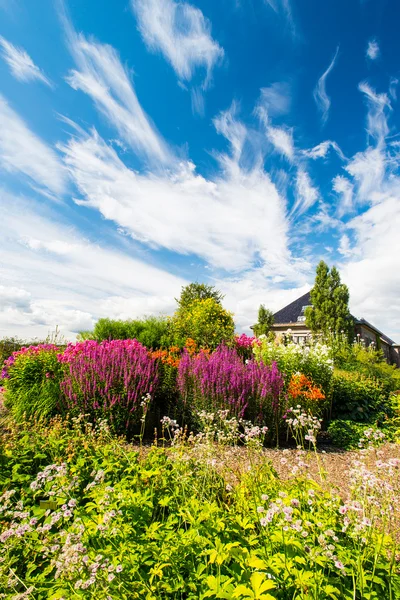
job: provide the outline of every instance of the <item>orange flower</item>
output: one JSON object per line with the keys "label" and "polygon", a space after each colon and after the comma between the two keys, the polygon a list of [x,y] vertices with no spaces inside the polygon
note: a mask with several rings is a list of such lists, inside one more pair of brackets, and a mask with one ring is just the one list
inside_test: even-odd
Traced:
{"label": "orange flower", "polygon": [[304,374],[293,374],[290,381],[288,388],[288,392],[290,396],[294,399],[301,397],[312,401],[322,400],[326,399],[324,394],[319,387],[314,385],[311,379],[307,378]]}

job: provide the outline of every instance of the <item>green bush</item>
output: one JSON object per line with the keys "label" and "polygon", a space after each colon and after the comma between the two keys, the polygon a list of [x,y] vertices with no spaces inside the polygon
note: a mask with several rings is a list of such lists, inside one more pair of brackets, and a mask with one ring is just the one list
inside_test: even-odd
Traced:
{"label": "green bush", "polygon": [[170,346],[170,339],[169,330],[170,326],[168,318],[162,317],[151,316],[143,319],[133,320],[114,320],[106,318],[99,319],[95,325],[93,332],[82,332],[78,335],[80,339],[93,339],[99,342],[109,340],[115,340],[136,339],[142,344],[151,349],[155,349]]}
{"label": "green bush", "polygon": [[335,419],[347,419],[365,423],[386,418],[392,416],[392,409],[390,401],[390,394],[386,388],[385,383],[375,378],[367,376],[357,372],[348,372],[340,370],[335,370],[333,376],[331,393],[332,403],[332,417]]}
{"label": "green bush", "polygon": [[59,347],[52,344],[44,344],[36,346],[24,347],[9,357],[5,363],[4,371],[5,397],[5,406],[11,410],[16,419],[20,420],[24,417],[48,418],[55,414],[60,409],[60,384],[63,372],[63,365],[58,362],[57,355],[60,351]]}
{"label": "green bush", "polygon": [[368,425],[364,423],[359,423],[349,420],[343,420],[339,419],[331,422],[327,431],[334,446],[348,450],[357,448],[360,440],[363,436],[364,431]]}

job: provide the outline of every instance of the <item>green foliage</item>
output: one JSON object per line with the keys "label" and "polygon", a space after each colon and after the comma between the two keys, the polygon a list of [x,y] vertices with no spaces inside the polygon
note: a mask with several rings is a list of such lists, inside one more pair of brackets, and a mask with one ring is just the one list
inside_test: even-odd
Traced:
{"label": "green foliage", "polygon": [[6,359],[10,357],[13,352],[19,350],[22,346],[27,345],[21,339],[14,337],[7,337],[0,340],[0,369]]}
{"label": "green foliage", "polygon": [[357,372],[348,372],[340,370],[335,370],[333,375],[331,396],[332,400],[332,418],[348,419],[355,421],[366,423],[379,419],[381,420],[386,418],[392,416],[392,411],[389,394],[384,383],[375,378],[367,376]]}
{"label": "green foliage", "polygon": [[[280,481],[272,468],[263,460],[242,475],[237,485],[232,486],[217,468],[207,451],[196,455],[183,445],[167,450],[156,447],[148,451],[138,451],[113,438],[101,423],[97,430],[77,419],[72,423],[56,420],[50,428],[26,422],[17,427],[10,420],[1,432],[0,455],[0,590],[11,598],[28,591],[29,596],[38,600],[69,598],[100,600],[234,599],[283,600],[302,598],[310,600],[400,599],[399,576],[396,572],[395,557],[398,550],[388,531],[379,528],[393,520],[381,516],[390,513],[383,496],[377,504],[373,490],[369,495],[355,492],[347,508],[335,492],[325,491],[308,477],[300,475],[288,481]],[[361,506],[360,516],[349,508],[356,500]]]}
{"label": "green foliage", "polygon": [[194,301],[199,300],[213,299],[216,303],[221,304],[224,297],[214,286],[202,283],[195,282],[183,287],[182,288],[180,298],[176,300],[179,309],[187,309]]}
{"label": "green foliage", "polygon": [[255,336],[267,335],[269,334],[274,323],[274,315],[272,311],[266,308],[262,303],[259,308],[258,315],[258,322],[251,328],[253,331]]}
{"label": "green foliage", "polygon": [[306,323],[313,333],[321,333],[326,336],[331,335],[338,335],[343,332],[348,336],[352,335],[353,328],[353,324],[348,305],[349,301],[349,291],[346,285],[341,283],[339,271],[334,267],[330,270],[324,261],[320,261],[316,270],[316,276],[314,286],[311,291],[311,299],[312,307],[307,308],[305,312],[306,319]]}
{"label": "green foliage", "polygon": [[150,316],[145,318],[136,320],[114,320],[107,318],[99,319],[95,325],[93,332],[80,332],[80,340],[93,339],[100,342],[106,340],[113,340],[136,339],[148,348],[156,349],[168,346],[170,341],[169,334],[169,320],[165,317]]}
{"label": "green foliage", "polygon": [[182,348],[188,338],[193,339],[200,348],[207,348],[213,350],[222,342],[229,343],[233,343],[235,327],[232,314],[224,309],[220,303],[212,298],[193,300],[189,305],[178,308],[171,322],[171,329],[174,343]]}
{"label": "green foliage", "polygon": [[8,371],[8,377],[4,380],[5,386],[5,406],[10,409],[17,420],[22,420],[25,416],[29,418],[48,418],[60,411],[60,383],[63,373],[63,366],[56,360],[59,348],[47,346],[41,349],[40,346],[35,346],[33,351],[28,350],[16,356],[12,366]]}
{"label": "green foliage", "polygon": [[338,419],[331,422],[327,431],[330,438],[334,446],[348,450],[355,449],[358,447],[360,440],[363,436],[364,431],[366,428],[366,423],[360,423],[349,420]]}

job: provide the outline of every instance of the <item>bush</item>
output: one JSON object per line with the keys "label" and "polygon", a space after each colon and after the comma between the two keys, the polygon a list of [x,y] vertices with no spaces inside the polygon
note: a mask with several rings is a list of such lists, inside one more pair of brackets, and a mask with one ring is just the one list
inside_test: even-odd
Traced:
{"label": "bush", "polygon": [[360,373],[335,370],[333,375],[331,396],[332,400],[332,418],[347,419],[362,422],[370,422],[379,419],[383,419],[392,416],[392,409],[388,393],[385,387],[384,383],[375,378],[368,377]]}
{"label": "bush", "polygon": [[358,447],[360,440],[363,436],[366,425],[365,423],[361,424],[350,420],[345,420],[339,419],[331,422],[327,431],[332,442],[336,447],[348,450],[359,448]]}
{"label": "bush", "polygon": [[158,380],[157,360],[149,354],[147,349],[136,340],[117,340],[98,342],[91,340],[74,344],[70,344],[58,360],[67,368],[61,387],[65,408],[74,415],[82,413],[89,416],[97,422],[100,419],[107,419],[113,431],[119,433],[129,433],[132,426],[139,421],[147,407],[142,405],[147,395],[154,393]]}
{"label": "bush", "polygon": [[93,332],[81,332],[80,336],[80,340],[93,339],[99,342],[103,341],[135,339],[145,346],[150,349],[156,349],[170,345],[169,320],[165,317],[150,316],[143,319],[133,320],[114,320],[106,318],[99,319],[95,325]]}
{"label": "bush", "polygon": [[285,377],[285,383],[288,387],[293,374],[302,373],[311,379],[314,384],[321,388],[325,396],[329,396],[333,367],[333,362],[331,358],[330,348],[324,344],[316,343],[304,346],[290,342],[286,345],[268,341],[265,337],[261,337],[258,343],[253,345],[253,351],[257,360],[261,360],[266,364],[272,364],[275,360],[279,369]]}
{"label": "bush", "polygon": [[187,338],[193,339],[200,348],[213,350],[222,343],[233,344],[235,327],[232,314],[224,309],[219,302],[212,298],[208,298],[203,300],[194,300],[187,306],[180,307],[176,312],[171,322],[171,330],[173,339],[175,345],[183,347]]}
{"label": "bush", "polygon": [[61,349],[53,344],[40,344],[36,346],[23,347],[14,353],[5,361],[1,376],[5,381],[5,406],[11,409],[15,417],[20,421],[24,415],[30,417],[47,418],[55,414],[60,407],[60,389],[59,385],[62,377],[62,367],[56,358]]}

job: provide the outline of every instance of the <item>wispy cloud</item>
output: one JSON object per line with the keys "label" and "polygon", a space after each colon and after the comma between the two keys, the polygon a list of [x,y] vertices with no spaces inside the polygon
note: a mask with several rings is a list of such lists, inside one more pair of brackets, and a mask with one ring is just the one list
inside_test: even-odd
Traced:
{"label": "wispy cloud", "polygon": [[94,102],[97,109],[101,112],[108,122],[116,128],[121,138],[140,156],[155,164],[167,165],[171,160],[171,150],[158,132],[139,102],[128,72],[123,66],[115,49],[108,45],[104,45],[75,32],[62,4],[61,15],[67,37],[69,48],[74,58],[78,68],[71,71],[67,79],[68,83],[76,90],[80,90],[90,96]]}
{"label": "wispy cloud", "polygon": [[291,4],[291,0],[264,0],[266,4],[272,8],[277,14],[282,13],[290,27],[292,34],[295,35],[296,31],[295,25],[293,17],[293,13]]}
{"label": "wispy cloud", "polygon": [[266,128],[267,137],[277,151],[286,157],[289,161],[293,160],[295,151],[294,147],[293,136],[293,132],[291,129],[287,129],[276,127],[270,126]]}
{"label": "wispy cloud", "polygon": [[289,84],[286,82],[274,82],[271,86],[262,88],[260,91],[260,98],[257,106],[264,109],[269,116],[274,117],[285,115],[289,113],[291,108],[291,90]]}
{"label": "wispy cloud", "polygon": [[330,64],[326,70],[319,79],[316,87],[314,91],[314,98],[318,108],[321,113],[322,124],[325,124],[328,118],[331,102],[329,97],[326,91],[326,81],[328,76],[334,68],[338,54],[339,50],[339,45],[336,50],[335,54]]}
{"label": "wispy cloud", "polygon": [[224,52],[221,46],[211,37],[211,25],[200,9],[190,4],[173,0],[131,0],[132,9],[137,19],[139,30],[146,44],[152,51],[161,52],[174,69],[180,80],[190,81],[196,69],[201,68],[206,69],[205,88],[209,82],[214,66],[223,58]]}
{"label": "wispy cloud", "polygon": [[330,149],[333,149],[342,160],[345,160],[345,157],[341,149],[335,141],[327,140],[322,142],[316,146],[311,149],[302,151],[304,155],[314,160],[321,158],[326,158]]}
{"label": "wispy cloud", "polygon": [[388,135],[389,131],[387,122],[388,114],[392,109],[390,101],[386,93],[377,94],[366,81],[359,84],[359,90],[364,94],[368,104],[367,127],[368,134],[372,136],[378,145],[382,145],[386,136]]}
{"label": "wispy cloud", "polygon": [[340,196],[340,200],[339,204],[337,208],[337,213],[339,217],[342,217],[354,209],[353,200],[353,184],[345,177],[338,175],[333,180],[333,190]]}
{"label": "wispy cloud", "polygon": [[56,153],[38,137],[32,132],[21,118],[9,105],[0,93],[0,167],[11,173],[18,173],[26,175],[31,183],[36,184],[40,188],[44,187],[55,195],[61,195],[66,190],[66,172]]}
{"label": "wispy cloud", "polygon": [[367,58],[371,60],[375,60],[379,57],[380,53],[380,49],[376,39],[370,39],[368,43],[366,53]]}
{"label": "wispy cloud", "polygon": [[319,198],[319,193],[312,183],[310,176],[306,171],[299,168],[296,179],[296,189],[297,197],[292,210],[292,215],[301,215],[314,205]]}
{"label": "wispy cloud", "polygon": [[17,47],[9,42],[3,37],[0,36],[0,44],[2,57],[7,62],[14,77],[20,81],[27,82],[37,80],[41,81],[52,88],[53,85],[43,72],[33,61],[24,49]]}

